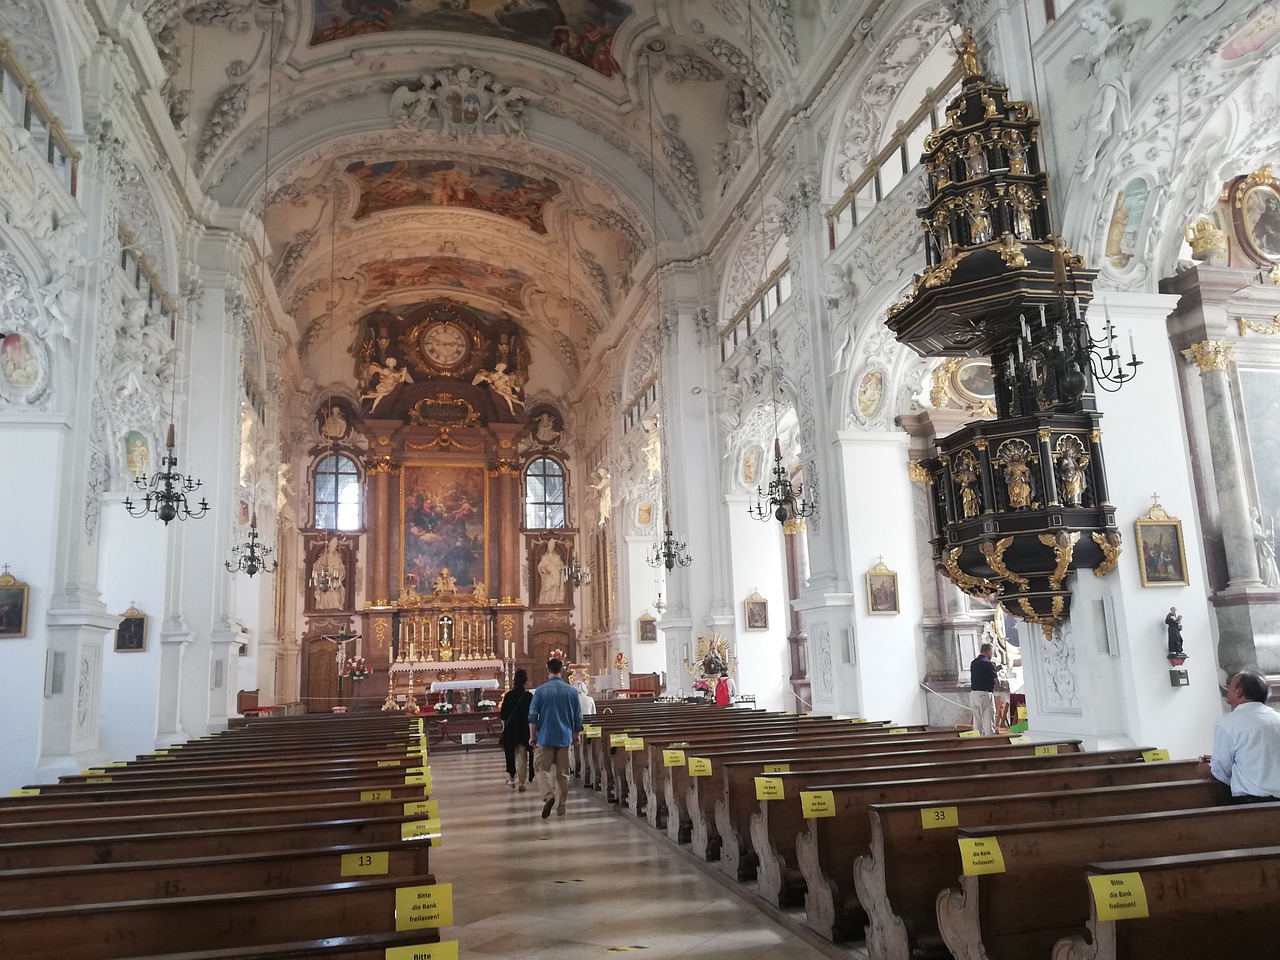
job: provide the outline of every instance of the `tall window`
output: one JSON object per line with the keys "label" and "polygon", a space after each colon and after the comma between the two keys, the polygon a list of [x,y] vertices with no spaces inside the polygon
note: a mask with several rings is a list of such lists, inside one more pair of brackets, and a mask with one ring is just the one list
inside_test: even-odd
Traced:
{"label": "tall window", "polygon": [[566,514],[565,503],[566,497],[564,473],[560,464],[549,458],[543,457],[530,462],[526,472],[525,527],[531,529],[562,528],[566,526]]}
{"label": "tall window", "polygon": [[314,472],[315,504],[315,528],[331,530],[355,530],[361,526],[361,490],[359,474],[354,461],[343,455],[330,455],[321,460],[316,466]]}

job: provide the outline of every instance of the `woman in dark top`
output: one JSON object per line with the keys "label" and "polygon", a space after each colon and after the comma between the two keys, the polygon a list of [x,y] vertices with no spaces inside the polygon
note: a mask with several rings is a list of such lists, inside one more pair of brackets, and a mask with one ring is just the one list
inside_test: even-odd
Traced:
{"label": "woman in dark top", "polygon": [[[529,721],[528,712],[533,693],[526,689],[528,677],[525,669],[517,669],[513,678],[513,687],[504,696],[500,709],[500,717],[504,724],[500,741],[505,755],[508,786],[517,787],[520,792],[525,792],[526,782],[533,781],[532,752],[528,745],[529,737]],[[517,753],[520,758],[517,782]]]}

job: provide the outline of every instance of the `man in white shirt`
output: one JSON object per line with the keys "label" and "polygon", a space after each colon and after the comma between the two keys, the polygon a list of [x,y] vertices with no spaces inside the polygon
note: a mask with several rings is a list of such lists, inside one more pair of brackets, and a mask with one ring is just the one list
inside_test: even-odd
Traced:
{"label": "man in white shirt", "polygon": [[1226,699],[1232,711],[1220,719],[1215,726],[1213,752],[1210,757],[1204,757],[1198,769],[1202,776],[1210,776],[1230,786],[1233,803],[1269,802],[1280,799],[1280,714],[1265,705],[1270,691],[1266,679],[1257,671],[1244,671],[1232,677],[1228,685]]}

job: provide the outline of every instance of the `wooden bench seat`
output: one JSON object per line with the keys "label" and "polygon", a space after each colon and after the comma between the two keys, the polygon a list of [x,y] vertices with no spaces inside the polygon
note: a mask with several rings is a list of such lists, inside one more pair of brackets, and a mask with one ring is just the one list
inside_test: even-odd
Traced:
{"label": "wooden bench seat", "polygon": [[1211,806],[1225,797],[1226,790],[1216,783],[1194,778],[1176,781],[1071,790],[1067,793],[1007,794],[1002,788],[1000,794],[973,798],[948,798],[941,807],[936,800],[870,805],[870,853],[855,858],[854,881],[859,901],[870,917],[866,939],[872,958],[899,960],[944,954],[937,926],[937,896],[940,891],[954,884],[962,869],[956,838],[958,827],[975,827]]}
{"label": "wooden bench seat", "polygon": [[1280,845],[1192,854],[1094,863],[1086,867],[1086,877],[1136,873],[1141,877],[1147,901],[1147,919],[1099,920],[1091,902],[1090,944],[1076,935],[1055,945],[1052,960],[1199,960],[1222,956],[1268,958],[1276,955],[1277,890],[1280,886]]}
{"label": "wooden bench seat", "polygon": [[287,851],[257,852],[218,856],[0,871],[0,903],[7,909],[23,909],[67,903],[89,903],[185,896],[201,896],[284,887],[321,885],[342,881],[343,856],[359,859],[386,855],[386,873],[378,875],[407,881],[429,874],[429,848],[426,844],[398,842],[394,844],[358,844]]}
{"label": "wooden bench seat", "polygon": [[345,937],[331,937],[286,943],[246,946],[226,949],[161,954],[135,960],[385,960],[389,950],[395,948],[403,949],[420,945],[433,945],[440,942],[434,934],[417,932],[386,932],[375,934]]}
{"label": "wooden bench seat", "polygon": [[[1089,863],[1101,860],[1180,856],[1234,848],[1245,837],[1261,846],[1280,845],[1280,803],[1206,808],[1036,823],[959,829],[959,838],[994,838],[1004,858],[1004,873],[962,877],[960,889],[950,888],[939,893],[937,900],[938,925],[945,943],[958,960],[1049,960],[1057,941],[1086,927],[1092,901],[1085,877]],[[1218,948],[1236,953],[1229,931],[1235,924],[1229,909],[1220,920],[1223,938]],[[1272,910],[1280,910],[1280,888],[1272,888]]]}
{"label": "wooden bench seat", "polygon": [[[396,887],[406,886],[401,880],[376,878],[305,887],[293,887],[222,895],[64,905],[46,908],[0,911],[0,938],[8,955],[28,960],[112,960],[143,957],[178,950],[233,949],[237,947],[291,942],[320,937],[377,934],[396,929]],[[438,931],[423,929],[418,940],[438,939]],[[433,882],[430,876],[423,879],[423,885]]]}
{"label": "wooden bench seat", "polygon": [[[852,883],[855,858],[870,851],[870,803],[933,801],[943,804],[947,799],[991,795],[991,769],[975,775],[950,778],[928,777],[922,768],[916,780],[900,773],[897,782],[876,783],[868,779],[850,785],[824,784],[819,788],[833,791],[836,817],[810,818],[795,840],[795,862],[804,885],[804,900],[808,924],[830,939],[860,939],[868,919]],[[1140,762],[1140,749],[1036,758],[1047,763],[1039,770],[1033,767],[1001,774],[999,782],[1012,793],[1060,792],[1076,789],[1193,778],[1195,764],[1145,764]],[[1077,758],[1102,762],[1092,766],[1076,766]],[[768,813],[785,804],[770,803]],[[766,854],[761,853],[763,877]]]}
{"label": "wooden bench seat", "polygon": [[402,824],[422,818],[399,816],[384,816],[260,826],[192,830],[185,832],[149,832],[115,836],[44,840],[0,844],[0,870],[25,869],[46,866],[61,866],[235,854],[245,852],[307,849],[311,847],[374,843],[389,844],[402,842]]}

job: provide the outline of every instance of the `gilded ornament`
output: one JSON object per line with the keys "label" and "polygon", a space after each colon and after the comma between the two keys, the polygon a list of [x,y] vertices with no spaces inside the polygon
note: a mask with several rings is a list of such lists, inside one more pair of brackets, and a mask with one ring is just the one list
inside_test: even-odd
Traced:
{"label": "gilded ornament", "polygon": [[1037,430],[1037,438],[1042,442],[1048,442],[1051,438],[1051,428],[1047,427],[1042,427]]}
{"label": "gilded ornament", "polygon": [[965,27],[963,31],[959,46],[959,64],[965,77],[976,77],[981,76],[981,69],[978,51],[978,46],[970,28]]}
{"label": "gilded ornament", "polygon": [[1083,443],[1073,435],[1068,434],[1059,438],[1055,451],[1055,466],[1059,483],[1059,491],[1066,506],[1080,506],[1087,483],[1085,470],[1091,459],[1085,451]]}
{"label": "gilded ornament", "polygon": [[928,271],[924,276],[923,281],[925,287],[936,287],[941,286],[949,282],[954,271],[961,261],[969,256],[969,251],[959,252],[955,244],[950,244],[947,249],[942,260]]}
{"label": "gilded ornament", "polygon": [[978,465],[976,456],[969,450],[963,450],[957,455],[955,464],[952,469],[953,480],[959,486],[963,516],[966,520],[980,513],[981,505],[979,493],[977,489],[978,475]]}
{"label": "gilded ornament", "polygon": [[957,588],[969,595],[983,597],[988,597],[999,592],[999,585],[989,580],[972,576],[960,569],[957,559],[964,547],[957,547],[943,553],[943,565],[948,577]]}
{"label": "gilded ornament", "polygon": [[1233,354],[1234,344],[1227,341],[1205,340],[1183,350],[1182,354],[1188,361],[1196,364],[1202,373],[1217,370],[1226,370]]}
{"label": "gilded ornament", "polygon": [[792,517],[783,523],[782,528],[784,535],[792,535],[804,532],[807,528],[804,518],[798,517]]}
{"label": "gilded ornament", "polygon": [[1013,543],[1015,538],[1011,536],[1002,539],[993,544],[989,541],[984,541],[979,548],[983,554],[992,570],[1003,579],[1013,582],[1023,591],[1027,590],[1030,584],[1028,579],[1009,569],[1003,559],[1005,552]]}
{"label": "gilded ornament", "polygon": [[995,459],[1001,465],[1010,508],[1015,509],[1023,509],[1031,507],[1030,464],[1034,458],[1029,445],[1021,439],[1015,438],[1003,442],[998,449]]}
{"label": "gilded ornament", "polygon": [[1052,590],[1060,590],[1072,560],[1075,546],[1080,538],[1080,532],[1076,531],[1069,534],[1065,531],[1059,531],[1053,534],[1040,534],[1038,538],[1040,542],[1053,550],[1057,562],[1054,570],[1049,576],[1049,582]]}
{"label": "gilded ornament", "polygon": [[1107,533],[1095,532],[1091,534],[1092,538],[1102,551],[1104,559],[1094,570],[1094,576],[1099,577],[1104,577],[1111,573],[1117,566],[1119,556],[1122,550],[1121,535],[1116,531],[1108,531]]}
{"label": "gilded ornament", "polygon": [[934,407],[946,407],[949,397],[947,385],[964,358],[948,358],[934,368],[932,376],[932,384],[930,392],[930,402]]}
{"label": "gilded ornament", "polygon": [[1008,268],[1013,269],[1020,269],[1028,265],[1028,261],[1022,251],[1023,247],[1011,233],[1005,233],[999,242],[991,248],[997,251]]}
{"label": "gilded ornament", "polygon": [[989,446],[989,441],[984,437],[979,437],[974,439],[974,445],[978,450],[983,451],[987,450]]}
{"label": "gilded ornament", "polygon": [[1280,333],[1280,313],[1269,322],[1261,322],[1242,317],[1237,319],[1238,333],[1243,337],[1248,330],[1265,335]]}
{"label": "gilded ornament", "polygon": [[908,462],[908,477],[911,482],[932,482],[932,477],[928,470],[918,461],[912,460]]}
{"label": "gilded ornament", "polygon": [[1275,263],[1270,268],[1265,275],[1268,281],[1272,284],[1280,285],[1280,263]]}

